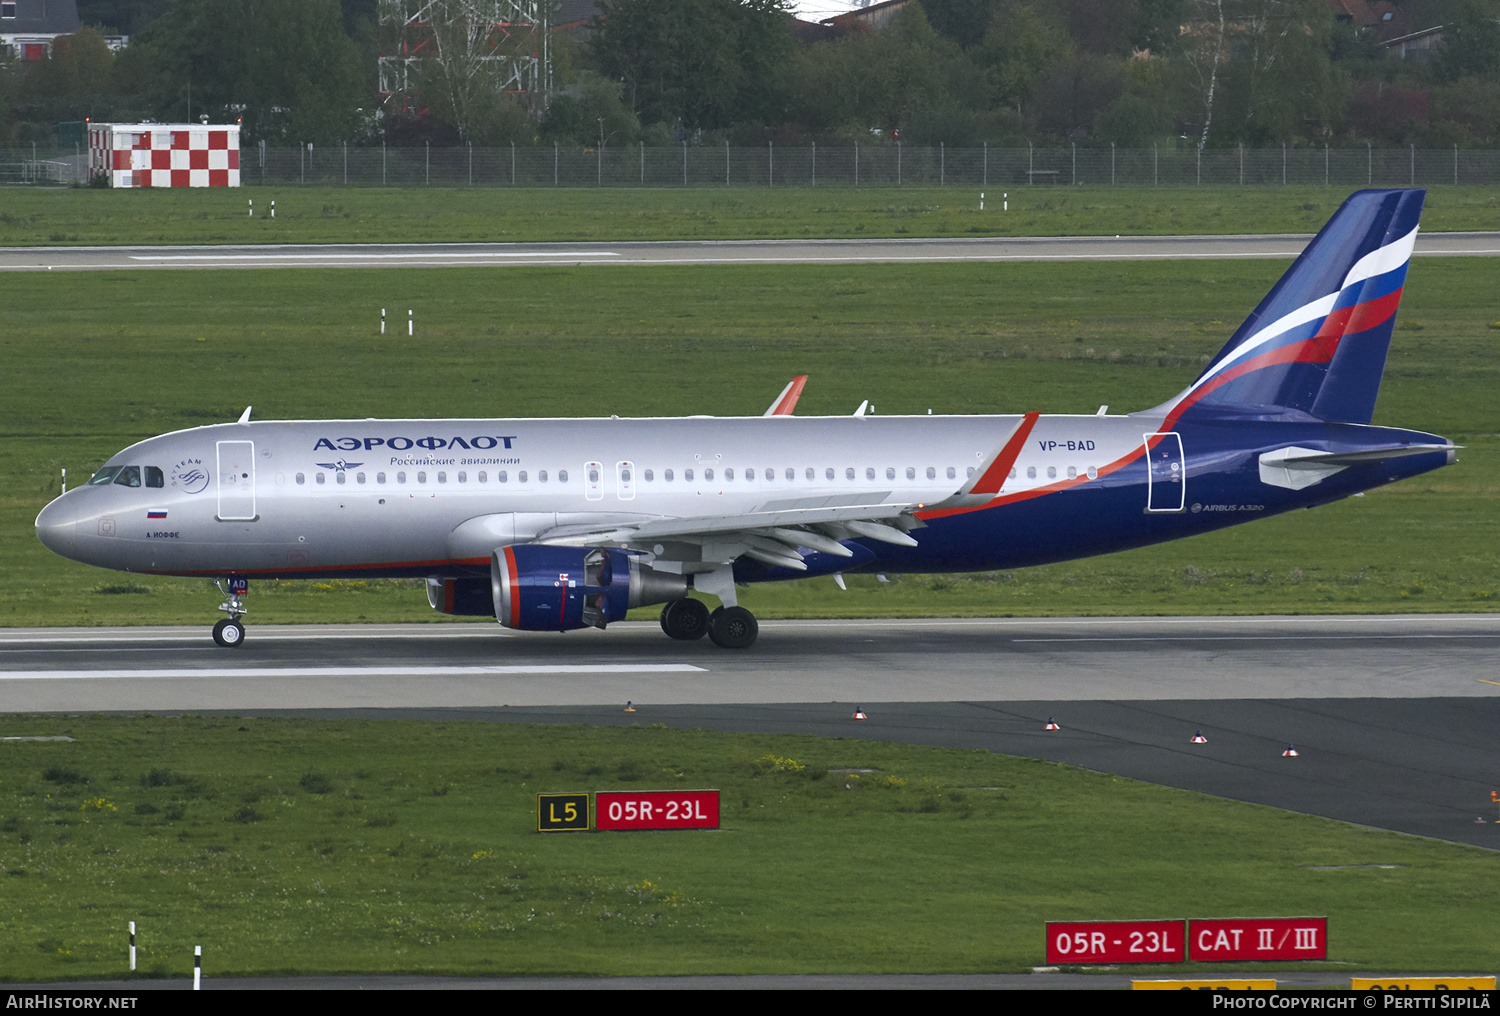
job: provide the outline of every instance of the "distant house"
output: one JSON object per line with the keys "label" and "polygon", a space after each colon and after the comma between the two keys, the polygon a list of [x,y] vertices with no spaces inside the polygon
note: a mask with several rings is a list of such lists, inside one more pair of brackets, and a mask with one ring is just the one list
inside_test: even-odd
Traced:
{"label": "distant house", "polygon": [[902,9],[909,5],[914,0],[884,0],[884,2],[872,3],[854,10],[822,20],[820,24],[832,28],[841,33],[864,30],[874,30],[882,28]]}
{"label": "distant house", "polygon": [[30,61],[43,60],[50,54],[53,42],[59,36],[75,33],[81,27],[75,0],[0,0],[0,46],[8,55]]}
{"label": "distant house", "polygon": [[1383,42],[1386,49],[1403,59],[1415,62],[1425,62],[1432,57],[1443,39],[1443,26],[1437,26],[1397,37]]}

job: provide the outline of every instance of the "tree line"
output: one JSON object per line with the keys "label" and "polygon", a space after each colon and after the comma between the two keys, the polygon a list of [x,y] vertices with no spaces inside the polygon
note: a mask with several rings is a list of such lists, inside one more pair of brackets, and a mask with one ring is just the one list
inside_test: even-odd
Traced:
{"label": "tree line", "polygon": [[[84,29],[58,39],[46,60],[7,59],[0,67],[0,146],[56,142],[58,125],[70,121],[243,121],[244,144],[622,145],[709,144],[945,144],[1220,147],[1345,144],[1500,147],[1500,0],[1396,0],[1386,3],[1412,31],[1442,25],[1442,42],[1422,60],[1403,59],[1324,0],[922,0],[904,6],[880,26],[816,31],[796,24],[785,0],[604,0],[589,29],[548,33],[553,72],[522,92],[506,88],[501,63],[482,59],[491,45],[539,53],[539,38],[519,31],[486,42],[482,27],[465,23],[462,0],[422,0],[417,6],[450,19],[453,36],[469,45],[428,46],[396,94],[382,96],[379,57],[399,50],[398,14],[417,0],[79,0]],[[104,38],[128,33],[130,44],[114,53]]]}

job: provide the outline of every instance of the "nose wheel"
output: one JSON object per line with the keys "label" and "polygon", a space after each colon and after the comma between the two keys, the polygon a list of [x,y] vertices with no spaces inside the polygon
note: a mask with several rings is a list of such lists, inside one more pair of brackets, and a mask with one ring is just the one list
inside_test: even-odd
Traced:
{"label": "nose wheel", "polygon": [[237,618],[226,618],[217,622],[213,629],[213,639],[220,647],[235,647],[241,645],[245,636],[245,624]]}
{"label": "nose wheel", "polygon": [[246,633],[243,617],[247,610],[243,600],[248,591],[248,579],[238,576],[231,576],[226,580],[222,579],[214,580],[224,598],[218,609],[226,612],[229,616],[214,625],[212,635],[216,644],[222,647],[237,647],[243,643]]}

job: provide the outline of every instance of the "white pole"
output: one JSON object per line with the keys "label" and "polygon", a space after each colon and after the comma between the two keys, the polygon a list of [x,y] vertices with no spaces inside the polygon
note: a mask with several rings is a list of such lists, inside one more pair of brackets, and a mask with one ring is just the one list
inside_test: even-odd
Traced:
{"label": "white pole", "polygon": [[67,489],[66,482],[66,469],[65,467],[61,469],[62,477],[61,479],[62,483],[62,493],[66,493]]}
{"label": "white pole", "polygon": [[1004,212],[1008,211],[1008,191],[1003,194],[1003,204],[1002,211]]}
{"label": "white pole", "polygon": [[133,972],[137,969],[137,953],[135,939],[135,921],[128,922],[129,928],[129,970]]}
{"label": "white pole", "polygon": [[248,217],[253,218],[253,199],[248,199]]}
{"label": "white pole", "polygon": [[193,991],[201,990],[201,958],[202,952],[201,945],[195,945],[194,966]]}
{"label": "white pole", "polygon": [[982,211],[984,210],[984,192],[981,192],[980,195],[979,210]]}
{"label": "white pole", "polygon": [[408,315],[408,335],[411,336],[414,334],[413,311],[409,308]]}
{"label": "white pole", "polygon": [[382,307],[381,312],[380,334],[384,335],[386,332],[386,309]]}
{"label": "white pole", "polygon": [[272,199],[271,204],[271,211],[270,216],[273,220],[275,217],[275,201],[276,200]]}

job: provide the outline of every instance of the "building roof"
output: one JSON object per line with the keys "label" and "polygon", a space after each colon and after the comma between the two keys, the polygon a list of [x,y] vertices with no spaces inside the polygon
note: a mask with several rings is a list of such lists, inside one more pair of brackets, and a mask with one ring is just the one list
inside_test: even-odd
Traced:
{"label": "building roof", "polygon": [[3,0],[5,5],[14,4],[15,18],[0,18],[0,35],[54,36],[75,33],[80,26],[76,0]]}

